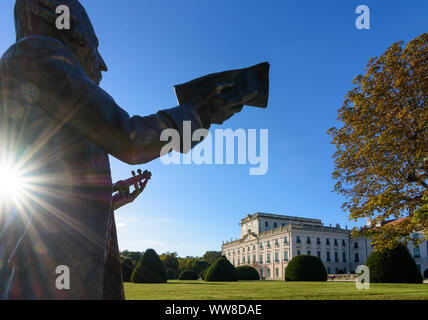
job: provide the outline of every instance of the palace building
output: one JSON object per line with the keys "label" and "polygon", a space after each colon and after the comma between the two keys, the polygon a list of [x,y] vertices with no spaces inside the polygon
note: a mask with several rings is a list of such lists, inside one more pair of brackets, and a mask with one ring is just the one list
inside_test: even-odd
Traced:
{"label": "palace building", "polygon": [[[320,219],[314,219],[258,212],[241,219],[241,234],[240,239],[222,243],[222,253],[234,266],[249,265],[257,269],[261,277],[268,279],[283,279],[285,269],[289,261],[296,255],[313,255],[318,257],[322,260],[328,274],[333,274],[354,272],[358,265],[364,264],[368,256],[372,252],[372,247],[368,239],[361,237],[351,237],[350,230],[342,228],[338,225],[334,226],[324,226]],[[421,274],[428,266],[428,248],[427,241],[423,241],[417,248],[409,244],[408,249],[414,258]],[[424,236],[420,233],[414,233],[413,236]]]}

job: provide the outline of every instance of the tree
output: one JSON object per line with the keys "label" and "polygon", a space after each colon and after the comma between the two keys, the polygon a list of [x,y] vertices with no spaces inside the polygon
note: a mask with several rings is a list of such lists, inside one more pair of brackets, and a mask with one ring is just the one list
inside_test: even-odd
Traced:
{"label": "tree", "polygon": [[217,251],[207,251],[202,257],[202,259],[208,261],[208,262],[210,265],[216,261],[220,256],[221,258],[221,252]]}
{"label": "tree", "polygon": [[154,249],[148,249],[141,258],[134,270],[131,277],[131,281],[135,283],[163,283],[167,282],[167,273],[166,269],[164,265],[157,254]]}
{"label": "tree", "polygon": [[161,260],[164,264],[167,269],[172,268],[170,269],[174,269],[177,273],[178,269],[178,261],[177,252],[173,252],[173,253],[168,252],[160,255],[160,258]]}
{"label": "tree", "polygon": [[366,264],[369,268],[370,276],[370,282],[377,283],[421,283],[423,279],[418,269],[406,246],[399,245],[393,249],[384,248],[384,249],[372,252],[367,259]]}
{"label": "tree", "polygon": [[123,281],[126,282],[130,282],[131,276],[135,266],[134,263],[134,262],[131,258],[127,257],[124,257],[121,262],[122,264],[122,273]]}
{"label": "tree", "polygon": [[232,264],[225,257],[221,256],[208,268],[205,274],[204,281],[237,281],[237,275],[236,270]]}
{"label": "tree", "polygon": [[181,273],[182,271],[191,269],[194,262],[198,260],[198,258],[189,256],[182,258],[178,258],[178,272]]}
{"label": "tree", "polygon": [[131,251],[125,250],[120,253],[121,255],[122,256],[131,258],[134,262],[138,262],[141,258],[144,253],[145,252]]}
{"label": "tree", "polygon": [[317,257],[309,255],[298,255],[293,258],[288,264],[285,270],[285,281],[327,281],[327,273],[323,264],[321,260]]}
{"label": "tree", "polygon": [[207,260],[203,260],[197,259],[199,260],[194,261],[191,268],[193,270],[198,274],[199,274],[204,270],[209,267],[209,264]]}
{"label": "tree", "polygon": [[358,75],[352,83],[356,86],[347,93],[343,106],[338,110],[338,120],[344,124],[341,128],[333,127],[328,131],[336,148],[334,155],[335,166],[332,176],[337,180],[334,190],[348,199],[341,208],[349,212],[349,218],[356,220],[361,217],[372,218],[374,225],[391,217],[406,217],[398,223],[352,231],[354,236],[361,235],[371,239],[375,250],[387,247],[392,249],[400,243],[407,244],[413,231],[423,231],[428,238],[428,149],[426,143],[428,139],[428,107],[427,103],[428,87],[428,34],[424,33],[403,47],[403,42],[394,43],[378,58],[371,58],[368,63],[365,75]]}

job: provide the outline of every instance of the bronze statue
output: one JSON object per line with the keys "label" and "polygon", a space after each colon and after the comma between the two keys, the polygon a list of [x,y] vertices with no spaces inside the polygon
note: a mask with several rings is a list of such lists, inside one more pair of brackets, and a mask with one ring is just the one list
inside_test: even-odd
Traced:
{"label": "bronze statue", "polygon": [[[78,0],[17,0],[15,7],[16,41],[0,59],[0,149],[2,154],[20,169],[29,185],[17,202],[0,204],[0,298],[9,299],[124,299],[120,261],[112,202],[112,184],[108,154],[128,164],[142,164],[158,158],[165,142],[159,138],[163,129],[176,128],[181,134],[184,120],[191,121],[192,129],[207,128],[214,122],[223,122],[241,110],[249,97],[253,98],[258,94],[249,89],[229,84],[224,92],[214,88],[209,93],[196,96],[193,101],[147,116],[130,116],[98,85],[107,67],[98,50],[98,41],[88,16]],[[71,29],[57,30],[55,9],[60,5],[68,5],[71,13]],[[54,272],[60,264],[70,268],[70,289],[60,290],[55,285],[58,275]]]}

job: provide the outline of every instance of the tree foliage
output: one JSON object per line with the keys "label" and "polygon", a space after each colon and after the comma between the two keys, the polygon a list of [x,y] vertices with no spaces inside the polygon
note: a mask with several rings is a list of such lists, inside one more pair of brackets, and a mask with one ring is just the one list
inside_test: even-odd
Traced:
{"label": "tree foliage", "polygon": [[410,240],[411,231],[423,231],[428,238],[428,107],[427,103],[428,87],[428,34],[424,33],[403,47],[403,42],[394,43],[378,58],[371,58],[368,63],[365,74],[357,76],[353,82],[354,88],[348,92],[342,107],[338,110],[338,120],[344,124],[341,128],[333,127],[328,131],[336,148],[334,155],[335,166],[332,176],[337,180],[334,190],[348,198],[341,208],[349,212],[349,218],[356,220],[363,217],[373,218],[374,224],[389,218],[408,217],[399,223],[363,230],[354,229],[353,234],[366,236],[370,238],[376,250],[386,247],[394,249],[400,242],[405,243]]}
{"label": "tree foliage", "polygon": [[176,270],[170,268],[168,269],[167,270],[167,279],[169,280],[173,280],[177,279],[177,274]]}
{"label": "tree foliage", "polygon": [[323,264],[321,260],[317,257],[309,255],[298,255],[293,258],[288,264],[285,270],[285,281],[327,281],[327,273]]}
{"label": "tree foliage", "polygon": [[201,272],[209,267],[209,264],[207,260],[203,260],[199,259],[195,261],[194,261],[191,268],[193,270],[198,274],[202,273]]}
{"label": "tree foliage", "polygon": [[192,264],[199,259],[197,257],[187,256],[183,258],[181,257],[178,258],[178,273],[181,273],[182,271],[192,269]]}
{"label": "tree foliage", "polygon": [[209,265],[213,264],[220,256],[221,258],[221,252],[217,251],[208,251],[202,256],[202,260],[204,260],[208,261]]}
{"label": "tree foliage", "polygon": [[167,282],[167,273],[166,269],[164,265],[157,254],[154,249],[147,249],[138,263],[133,272],[131,277],[131,281],[135,283],[163,283]]}
{"label": "tree foliage", "polygon": [[163,262],[167,270],[168,269],[174,269],[177,273],[178,269],[178,259],[177,252],[167,252],[160,255],[161,262],[162,261]]}
{"label": "tree foliage", "polygon": [[393,249],[389,249],[387,248],[373,252],[369,256],[365,264],[369,267],[370,275],[370,282],[377,283],[421,283],[423,279],[418,269],[414,260],[406,247],[402,245],[399,245]]}

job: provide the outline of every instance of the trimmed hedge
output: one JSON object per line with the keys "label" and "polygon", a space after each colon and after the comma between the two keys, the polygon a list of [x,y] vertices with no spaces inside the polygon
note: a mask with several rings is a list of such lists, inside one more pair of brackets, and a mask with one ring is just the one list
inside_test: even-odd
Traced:
{"label": "trimmed hedge", "polygon": [[423,279],[418,269],[414,260],[405,246],[400,245],[393,249],[385,249],[371,253],[367,259],[366,264],[369,268],[370,274],[370,282],[377,283],[422,283]]}
{"label": "trimmed hedge", "polygon": [[237,273],[235,267],[228,261],[226,257],[221,256],[210,266],[206,272],[204,281],[237,281]]}
{"label": "trimmed hedge", "polygon": [[124,282],[130,282],[131,280],[131,276],[133,272],[135,266],[133,260],[131,259],[132,258],[126,257],[121,261],[122,267],[122,278]]}
{"label": "trimmed hedge", "polygon": [[428,269],[425,269],[424,273],[423,274],[424,278],[428,278]]}
{"label": "trimmed hedge", "polygon": [[199,278],[198,274],[193,270],[185,270],[181,272],[178,278],[178,280],[198,280]]}
{"label": "trimmed hedge", "polygon": [[285,281],[327,281],[327,273],[323,264],[321,260],[317,257],[310,255],[298,255],[291,259],[285,271]]}
{"label": "trimmed hedge", "polygon": [[208,266],[207,268],[202,271],[201,272],[199,275],[202,280],[205,280],[205,277],[207,272],[209,268]]}
{"label": "trimmed hedge", "polygon": [[174,269],[170,268],[168,268],[167,271],[167,279],[169,280],[173,280],[177,279],[177,273]]}
{"label": "trimmed hedge", "polygon": [[259,280],[260,278],[258,271],[254,268],[249,266],[238,266],[240,267],[236,267],[237,279],[240,280]]}
{"label": "trimmed hedge", "polygon": [[131,281],[135,283],[167,283],[167,273],[166,269],[164,265],[157,254],[154,249],[148,249],[141,258],[134,270],[131,277]]}
{"label": "trimmed hedge", "polygon": [[198,275],[199,274],[203,271],[209,267],[209,264],[207,260],[197,260],[195,261],[194,261],[191,267],[191,269],[195,271]]}

